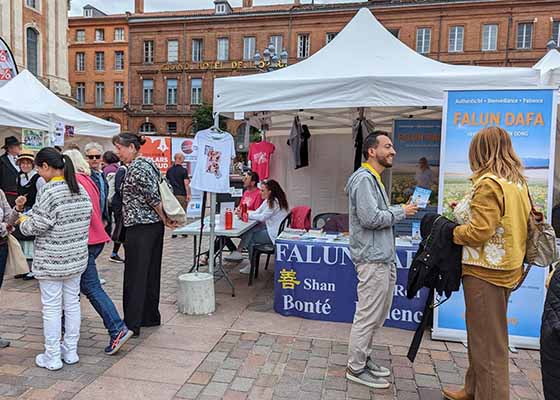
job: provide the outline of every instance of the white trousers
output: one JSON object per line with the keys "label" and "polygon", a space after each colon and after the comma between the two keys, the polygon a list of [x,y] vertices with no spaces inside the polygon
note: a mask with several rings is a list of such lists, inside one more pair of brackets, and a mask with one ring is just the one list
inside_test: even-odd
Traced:
{"label": "white trousers", "polygon": [[81,313],[79,300],[80,286],[80,275],[63,280],[52,280],[40,279],[39,284],[41,296],[43,320],[43,328],[45,340],[45,356],[50,360],[60,360],[61,356],[61,329],[62,311],[64,308],[65,328],[63,346],[68,353],[76,353],[80,333]]}

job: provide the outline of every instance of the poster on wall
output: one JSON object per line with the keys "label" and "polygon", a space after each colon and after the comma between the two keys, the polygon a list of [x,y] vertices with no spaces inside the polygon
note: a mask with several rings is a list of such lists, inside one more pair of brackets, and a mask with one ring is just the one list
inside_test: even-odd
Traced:
{"label": "poster on wall", "polygon": [[[173,138],[172,141],[172,158],[177,154],[183,154],[185,158],[184,165],[188,172],[190,178],[195,169],[197,159],[194,144],[194,138]],[[186,210],[188,218],[197,218],[201,216],[202,206],[202,192],[195,189],[191,189],[192,198],[188,205]]]}
{"label": "poster on wall", "polygon": [[64,146],[65,129],[65,125],[61,122],[57,122],[56,124],[55,122],[55,129],[54,134],[52,140],[52,145],[55,146]]}
{"label": "poster on wall", "polygon": [[393,140],[396,156],[394,165],[391,171],[391,181],[392,203],[401,204],[407,201],[414,192],[416,187],[431,190],[430,204],[437,204],[438,183],[441,139],[441,120],[404,119],[394,121]]}
{"label": "poster on wall", "polygon": [[146,143],[140,148],[141,155],[147,158],[152,159],[161,172],[164,173],[172,166],[171,143],[171,137],[146,136]]}
{"label": "poster on wall", "polygon": [[[551,215],[553,188],[557,95],[554,89],[525,89],[521,90],[489,90],[447,91],[444,106],[440,173],[439,198],[438,209],[440,213],[452,218],[452,204],[464,198],[470,191],[471,185],[469,178],[471,173],[468,158],[468,150],[472,137],[482,128],[488,126],[499,126],[507,130],[511,137],[515,149],[524,164],[531,194],[537,208],[544,210],[549,220]],[[546,271],[542,268],[533,268],[522,287],[510,296],[508,311],[508,325],[510,345],[528,348],[538,348],[542,310],[545,297],[544,281]],[[462,289],[439,307],[435,309],[433,339],[466,341],[465,308]]]}
{"label": "poster on wall", "polygon": [[17,65],[14,58],[10,48],[4,40],[0,36],[0,87],[1,87],[16,76],[18,74]]}
{"label": "poster on wall", "polygon": [[49,133],[48,131],[29,129],[22,129],[22,150],[30,152],[37,152],[49,144]]}

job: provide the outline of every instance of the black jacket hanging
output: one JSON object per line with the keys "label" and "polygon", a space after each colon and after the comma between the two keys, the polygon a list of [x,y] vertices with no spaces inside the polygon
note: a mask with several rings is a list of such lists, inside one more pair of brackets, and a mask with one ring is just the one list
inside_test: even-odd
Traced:
{"label": "black jacket hanging", "polygon": [[542,320],[540,340],[540,349],[542,378],[544,393],[545,400],[560,400],[560,267],[557,268],[552,277],[547,293]]}

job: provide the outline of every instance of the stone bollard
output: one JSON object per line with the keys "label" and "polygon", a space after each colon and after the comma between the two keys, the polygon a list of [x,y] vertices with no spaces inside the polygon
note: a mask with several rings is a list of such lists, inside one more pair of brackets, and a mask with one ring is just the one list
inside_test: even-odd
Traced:
{"label": "stone bollard", "polygon": [[177,303],[179,311],[184,314],[193,315],[203,315],[213,313],[215,309],[214,277],[207,273],[188,273],[178,276],[179,286]]}

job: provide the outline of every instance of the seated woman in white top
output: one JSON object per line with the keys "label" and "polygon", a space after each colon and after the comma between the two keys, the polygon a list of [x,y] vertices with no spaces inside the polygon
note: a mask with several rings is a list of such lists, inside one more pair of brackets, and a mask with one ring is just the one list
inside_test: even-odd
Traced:
{"label": "seated woman in white top", "polygon": [[[240,247],[246,246],[249,252],[249,259],[252,260],[253,252],[255,246],[260,245],[273,244],[277,237],[280,225],[289,213],[288,203],[284,192],[276,180],[266,180],[261,182],[261,195],[264,201],[257,210],[249,212],[249,220],[258,221],[257,225],[242,236]],[[250,273],[250,264],[239,271],[242,273]]]}

